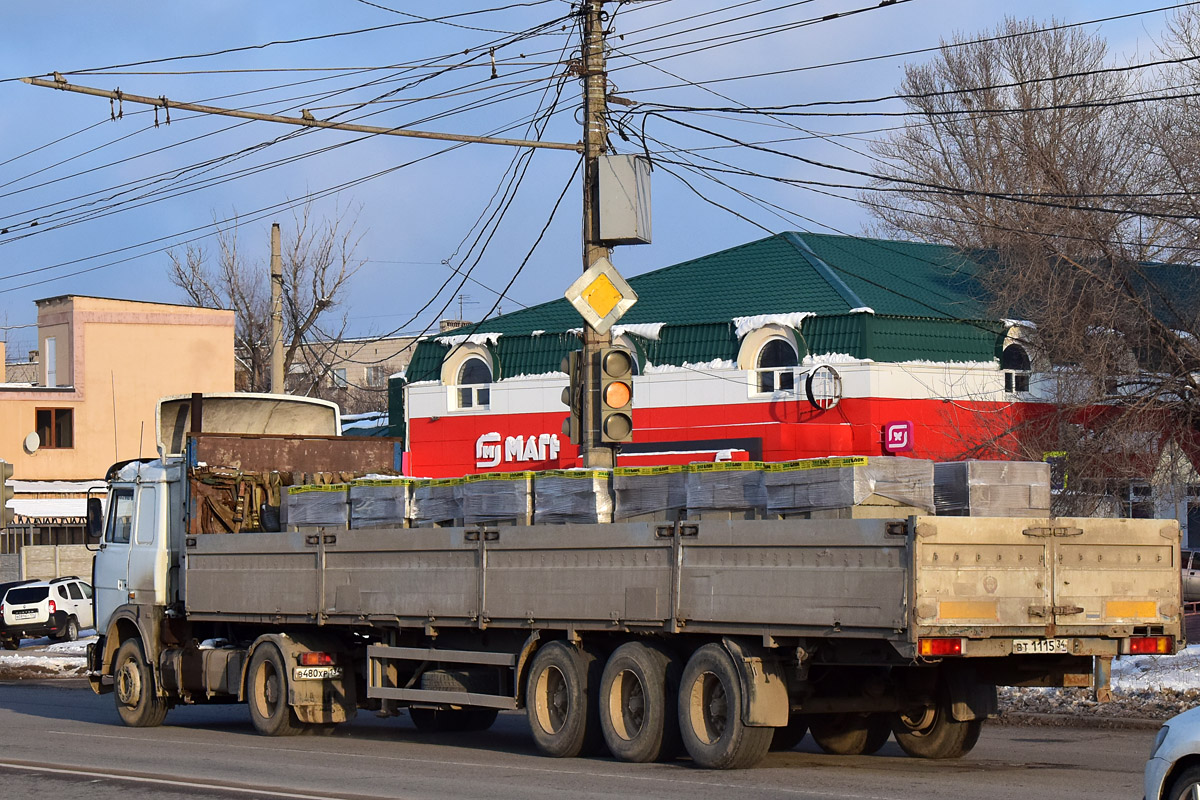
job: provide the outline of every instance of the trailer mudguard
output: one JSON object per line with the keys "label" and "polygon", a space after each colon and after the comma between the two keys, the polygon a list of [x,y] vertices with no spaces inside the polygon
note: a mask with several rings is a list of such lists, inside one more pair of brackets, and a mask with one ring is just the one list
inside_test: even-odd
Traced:
{"label": "trailer mudguard", "polygon": [[722,644],[732,657],[740,678],[744,701],[742,705],[742,722],[749,727],[783,727],[787,725],[790,711],[790,703],[782,660],[769,654],[766,650],[729,637],[723,637]]}

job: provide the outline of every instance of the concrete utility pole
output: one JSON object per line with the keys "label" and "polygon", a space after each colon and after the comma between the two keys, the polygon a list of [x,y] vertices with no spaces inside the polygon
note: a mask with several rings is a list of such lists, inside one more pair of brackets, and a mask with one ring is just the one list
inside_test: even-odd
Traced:
{"label": "concrete utility pole", "polygon": [[270,386],[273,393],[286,394],[284,367],[282,296],[283,278],[280,225],[273,222],[271,233],[271,259],[270,264],[271,286],[271,379]]}
{"label": "concrete utility pole", "polygon": [[[584,88],[583,258],[584,272],[601,258],[607,258],[611,251],[599,240],[599,179],[598,160],[607,148],[607,81],[603,16],[603,0],[588,0],[583,7],[583,38],[582,49]],[[609,469],[615,467],[615,449],[600,442],[600,405],[599,356],[601,349],[611,345],[611,333],[600,334],[585,321],[583,332],[583,393],[581,415],[581,455],[586,468]]]}

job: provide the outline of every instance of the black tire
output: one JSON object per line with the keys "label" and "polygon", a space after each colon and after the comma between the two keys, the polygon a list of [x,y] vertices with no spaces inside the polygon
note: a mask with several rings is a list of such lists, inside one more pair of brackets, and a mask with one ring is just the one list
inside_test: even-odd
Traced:
{"label": "black tire", "polygon": [[0,640],[0,645],[2,645],[4,650],[18,650],[20,646],[20,639],[7,639]]}
{"label": "black tire", "polygon": [[409,708],[409,714],[414,724],[420,731],[436,733],[455,732],[477,732],[489,729],[498,717],[497,709],[478,708],[450,709]]}
{"label": "black tire", "polygon": [[810,729],[814,739],[824,752],[834,755],[868,755],[876,753],[887,741],[891,733],[889,716],[881,714],[838,713],[832,714],[812,715],[808,720]]}
{"label": "black tire", "polygon": [[306,727],[298,718],[294,709],[288,702],[287,674],[282,654],[275,645],[263,643],[255,649],[247,672],[245,692],[252,722],[259,733],[268,736],[293,736],[302,733]]}
{"label": "black tire", "polygon": [[139,639],[132,638],[124,641],[118,649],[114,662],[114,696],[117,712],[125,725],[131,727],[155,727],[162,724],[168,709],[165,700],[158,695],[151,668],[147,664]]}
{"label": "black tire", "polygon": [[603,672],[600,691],[600,720],[604,738],[613,756],[622,761],[640,763],[672,760],[682,752],[677,708],[681,665],[678,659],[659,648],[638,642],[630,642],[619,647],[608,659]]}
{"label": "black tire", "polygon": [[792,751],[803,739],[809,730],[806,718],[798,714],[792,714],[787,725],[779,728],[775,728],[770,747],[770,752]]}
{"label": "black tire", "polygon": [[1190,800],[1200,794],[1200,766],[1192,766],[1180,773],[1171,783],[1169,788],[1163,796],[1167,800]]}
{"label": "black tire", "polygon": [[59,641],[68,642],[73,642],[78,640],[80,630],[78,622],[75,617],[69,617],[57,637]]}
{"label": "black tire", "polygon": [[527,716],[535,743],[541,752],[552,757],[572,757],[598,751],[603,743],[596,699],[601,677],[601,663],[593,654],[561,641],[547,643],[537,651],[529,669],[526,693]]}
{"label": "black tire", "polygon": [[498,681],[494,670],[466,669],[447,670],[440,669],[426,671],[421,675],[420,688],[425,690],[455,692],[468,692],[494,694],[498,693]]}
{"label": "black tire", "polygon": [[698,766],[714,769],[737,769],[748,768],[759,762],[767,753],[774,735],[774,727],[747,727],[742,720],[743,700],[739,676],[732,658],[723,647],[717,644],[707,644],[694,652],[683,671],[678,700],[679,726],[685,748]]}
{"label": "black tire", "polygon": [[905,753],[913,757],[929,759],[955,759],[966,755],[977,744],[982,728],[983,720],[956,721],[951,717],[949,696],[944,689],[938,693],[937,707],[929,709],[916,709],[892,715],[891,726],[897,742]]}

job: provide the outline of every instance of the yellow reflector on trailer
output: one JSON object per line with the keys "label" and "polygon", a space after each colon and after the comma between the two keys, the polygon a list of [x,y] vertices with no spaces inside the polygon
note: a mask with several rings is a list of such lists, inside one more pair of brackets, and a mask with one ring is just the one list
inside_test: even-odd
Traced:
{"label": "yellow reflector on trailer", "polygon": [[1108,601],[1104,605],[1106,618],[1127,618],[1154,619],[1158,617],[1158,607],[1156,601]]}
{"label": "yellow reflector on trailer", "polygon": [[939,604],[938,618],[945,620],[964,620],[968,619],[975,620],[983,619],[994,620],[998,619],[998,610],[996,601],[944,601]]}

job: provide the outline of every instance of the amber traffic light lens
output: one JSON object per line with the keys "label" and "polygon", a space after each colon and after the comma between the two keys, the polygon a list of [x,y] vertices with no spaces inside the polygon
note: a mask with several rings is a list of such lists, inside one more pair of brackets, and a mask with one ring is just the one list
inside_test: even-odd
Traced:
{"label": "amber traffic light lens", "polygon": [[604,390],[604,403],[611,408],[620,408],[626,406],[631,400],[631,389],[628,384],[620,382],[614,382],[607,385]]}

